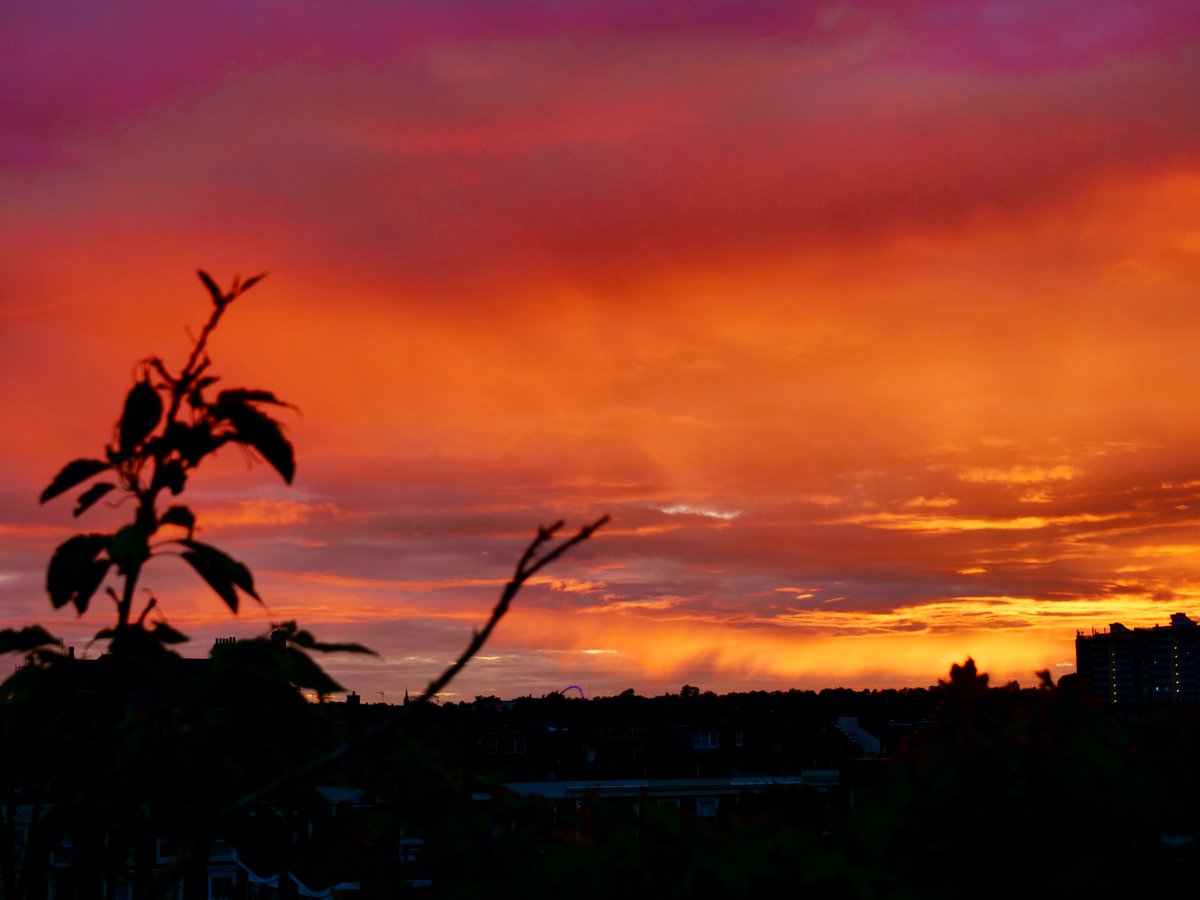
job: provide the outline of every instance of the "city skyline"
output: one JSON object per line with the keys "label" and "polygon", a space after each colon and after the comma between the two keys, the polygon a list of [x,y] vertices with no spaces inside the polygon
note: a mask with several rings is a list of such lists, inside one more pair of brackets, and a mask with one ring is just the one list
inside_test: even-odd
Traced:
{"label": "city skyline", "polygon": [[1200,263],[1200,14],[1187,2],[834,4],[504,4],[207,4],[202,13],[51,1],[0,10],[0,100],[10,126],[0,146],[0,375],[8,433],[0,458],[0,614],[8,628],[35,621],[81,647],[108,619],[51,611],[42,583],[50,552],[67,536],[124,518],[101,504],[76,521],[67,496],[40,507],[36,496],[66,461],[102,452],[138,361],[153,354],[178,367],[208,309],[197,266],[219,278],[271,273],[230,311],[210,350],[228,385],[271,389],[300,409],[281,414],[298,455],[293,487],[229,447],[188,489],[206,536],[252,568],[267,610],[246,604],[237,618],[176,559],[157,559],[142,579],[200,655],[216,636],[261,634],[271,621],[295,619],[324,639],[361,641],[381,659],[329,658],[328,670],[361,695],[416,693],[470,639],[536,527],[564,518],[567,532],[606,513],[613,521],[525,588],[484,652],[452,687],[457,696],[676,690],[683,682],[714,690],[929,685],[969,655],[998,682],[1073,671],[1075,630],[1200,616],[1200,403],[1197,399]]}

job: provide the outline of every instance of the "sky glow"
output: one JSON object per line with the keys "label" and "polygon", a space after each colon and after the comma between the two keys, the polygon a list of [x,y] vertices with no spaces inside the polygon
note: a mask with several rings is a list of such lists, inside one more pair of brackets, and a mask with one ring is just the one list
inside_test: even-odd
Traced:
{"label": "sky glow", "polygon": [[208,309],[194,271],[271,275],[231,309],[210,350],[228,385],[269,388],[301,409],[287,420],[299,463],[293,488],[231,450],[193,480],[191,503],[208,539],[250,565],[267,606],[234,617],[176,558],[156,560],[144,579],[198,655],[219,635],[248,636],[293,617],[325,640],[362,640],[381,660],[330,659],[333,674],[368,697],[418,690],[466,644],[538,524],[613,516],[604,531],[536,578],[454,690],[459,696],[541,694],[575,683],[590,696],[618,691],[928,685],[969,654],[999,681],[1071,669],[1075,628],[1162,623],[1177,610],[1200,616],[1200,13],[1193,2],[664,3],[210,2],[188,13],[169,4],[16,1],[0,8],[0,414],[0,619],[12,627],[36,621],[78,645],[110,622],[101,603],[83,619],[52,611],[42,585],[49,553],[72,532],[113,527],[126,512],[98,507],[76,523],[68,497],[38,508],[36,496],[64,462],[102,450],[139,360],[154,353],[178,367]]}

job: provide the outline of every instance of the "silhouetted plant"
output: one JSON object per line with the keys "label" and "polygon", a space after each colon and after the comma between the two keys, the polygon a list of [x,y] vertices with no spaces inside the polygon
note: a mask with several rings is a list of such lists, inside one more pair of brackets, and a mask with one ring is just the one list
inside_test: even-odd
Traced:
{"label": "silhouetted plant", "polygon": [[[54,849],[69,846],[72,858],[54,887],[62,895],[95,896],[132,868],[135,884],[149,884],[155,840],[190,841],[198,821],[211,822],[220,808],[338,741],[337,735],[311,714],[296,687],[330,693],[340,687],[305,651],[372,652],[357,644],[323,644],[290,621],[273,627],[273,636],[217,646],[201,670],[171,649],[188,638],[168,624],[153,593],[139,612],[133,608],[145,568],[153,558],[172,554],[187,563],[235,614],[243,594],[261,602],[249,569],[224,551],[196,538],[197,517],[179,498],[200,465],[230,443],[267,462],[289,484],[295,474],[294,450],[269,410],[290,406],[266,389],[221,388],[208,355],[209,340],[231,304],[264,277],[259,275],[222,290],[204,271],[199,273],[213,306],[186,362],[176,373],[156,356],[139,363],[111,439],[100,456],[75,459],[63,467],[39,496],[42,503],[81,487],[73,512],[77,518],[105,498],[131,509],[131,520],[114,531],[78,533],[60,544],[49,561],[45,585],[53,608],[72,607],[82,617],[98,593],[113,600],[115,617],[95,638],[109,640],[107,655],[86,665],[52,648],[57,641],[40,625],[0,631],[0,652],[31,652],[28,663],[4,683],[5,712],[0,740],[5,836],[23,835],[26,848],[21,866],[14,854],[0,852],[4,896],[45,895],[46,861]],[[285,821],[315,808],[309,785],[273,799]],[[239,822],[227,818],[222,825],[233,831]]]}
{"label": "silhouetted plant", "polygon": [[[204,865],[212,839],[250,836],[261,852],[266,846],[280,872],[330,810],[314,790],[314,778],[396,728],[399,714],[348,740],[298,695],[299,686],[326,693],[341,689],[305,651],[372,653],[357,643],[322,643],[291,621],[272,626],[271,636],[219,644],[199,669],[171,649],[188,639],[164,619],[153,594],[135,617],[134,603],[146,565],[156,556],[177,555],[186,562],[236,615],[243,594],[261,602],[249,569],[224,551],[196,539],[197,515],[186,505],[169,501],[183,493],[193,472],[226,444],[234,444],[270,465],[289,484],[296,472],[293,448],[269,410],[291,406],[266,389],[219,389],[207,352],[209,339],[231,303],[261,280],[261,274],[222,291],[209,275],[199,272],[214,307],[182,369],[175,373],[156,356],[142,360],[104,456],[75,459],[62,468],[39,498],[42,503],[81,487],[73,513],[78,517],[104,498],[118,497],[132,506],[132,521],[111,533],[87,532],[70,537],[53,552],[45,584],[54,609],[70,606],[82,617],[99,591],[114,601],[115,622],[95,635],[109,641],[108,654],[86,662],[53,649],[58,640],[38,625],[0,631],[0,653],[25,652],[28,662],[0,686],[0,896],[111,897],[119,880],[131,881],[138,896],[157,897]],[[605,524],[606,516],[554,545],[560,523],[537,530],[482,630],[475,632],[463,653],[429,684],[417,703],[431,699],[478,653],[526,580]],[[48,883],[49,858],[67,847],[73,859]],[[176,848],[173,861],[163,866],[154,849],[163,838]],[[194,880],[185,893],[204,889]]]}
{"label": "silhouetted plant", "polygon": [[[294,452],[280,425],[265,409],[290,406],[268,390],[237,388],[216,390],[220,377],[209,373],[208,340],[231,304],[264,277],[260,274],[223,290],[203,270],[198,274],[211,296],[213,308],[183,368],[175,375],[159,357],[150,357],[139,363],[137,380],[127,394],[112,442],[104,448],[104,458],[79,458],[65,465],[39,497],[43,503],[103,475],[78,496],[73,514],[77,517],[114,492],[133,501],[133,520],[113,533],[86,533],[73,536],[55,549],[45,583],[54,608],[73,605],[81,616],[114,568],[121,589],[105,588],[116,607],[116,625],[97,636],[110,638],[112,653],[144,649],[148,640],[161,644],[178,643],[183,636],[162,622],[146,627],[147,616],[158,604],[152,595],[135,621],[132,609],[143,568],[152,557],[172,552],[185,560],[235,614],[241,593],[260,601],[249,569],[220,549],[195,539],[196,515],[187,505],[175,504],[159,510],[162,496],[179,497],[195,469],[224,446],[232,442],[269,463],[289,485],[295,473]],[[155,540],[167,528],[187,535]]]}

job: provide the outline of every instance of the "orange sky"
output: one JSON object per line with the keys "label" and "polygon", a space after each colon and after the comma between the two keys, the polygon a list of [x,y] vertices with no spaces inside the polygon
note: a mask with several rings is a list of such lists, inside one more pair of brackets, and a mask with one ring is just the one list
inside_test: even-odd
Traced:
{"label": "orange sky", "polygon": [[81,620],[51,611],[42,587],[46,559],[74,527],[114,528],[123,511],[99,508],[74,523],[69,498],[38,508],[35,496],[64,461],[102,449],[138,360],[153,352],[180,364],[207,305],[193,271],[272,275],[232,310],[211,351],[228,384],[270,388],[301,407],[288,423],[300,463],[293,488],[231,451],[192,483],[203,535],[252,567],[268,610],[246,608],[236,619],[172,557],[154,562],[144,580],[200,654],[215,635],[260,633],[270,621],[296,617],[326,640],[361,640],[382,652],[381,660],[330,660],[331,671],[364,694],[416,691],[465,643],[536,525],[613,515],[610,526],[526,591],[479,661],[452,687],[459,695],[545,693],[575,682],[590,693],[641,690],[928,685],[969,653],[998,680],[1072,670],[1075,628],[1164,622],[1176,610],[1200,616],[1200,308],[1200,16],[1189,3],[662,4],[522,4],[362,3],[346,9],[314,2],[207,4],[201,19],[154,4],[15,3],[0,9],[0,275],[0,414],[0,614],[11,626],[36,621],[78,643],[107,623],[100,605]]}

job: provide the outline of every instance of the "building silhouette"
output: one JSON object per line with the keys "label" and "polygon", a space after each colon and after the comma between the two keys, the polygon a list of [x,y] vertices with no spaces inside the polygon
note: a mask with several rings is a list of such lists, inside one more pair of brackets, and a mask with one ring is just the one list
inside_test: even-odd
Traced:
{"label": "building silhouette", "polygon": [[1138,707],[1174,702],[1200,703],[1200,625],[1183,613],[1176,613],[1171,616],[1169,625],[1144,628],[1129,628],[1120,623],[1112,623],[1106,631],[1076,632],[1076,657],[1077,673],[1087,684],[1093,695],[1109,703]]}

